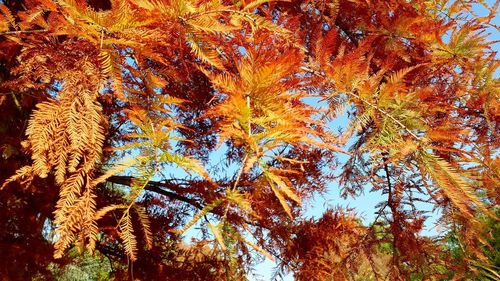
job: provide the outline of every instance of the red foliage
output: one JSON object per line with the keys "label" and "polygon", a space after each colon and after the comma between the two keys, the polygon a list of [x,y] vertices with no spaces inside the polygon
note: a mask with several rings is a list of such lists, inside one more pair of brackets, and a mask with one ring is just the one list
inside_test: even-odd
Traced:
{"label": "red foliage", "polygon": [[[100,252],[116,264],[115,277],[165,280],[238,279],[249,273],[257,253],[279,262],[281,270],[293,272],[297,279],[335,280],[441,278],[453,270],[456,278],[467,275],[472,259],[487,260],[480,250],[487,245],[488,233],[478,218],[493,217],[491,210],[498,202],[498,132],[500,119],[496,54],[487,35],[498,5],[489,6],[480,1],[373,1],[351,0],[329,1],[247,1],[113,0],[107,1],[61,0],[1,1],[0,10],[0,163],[0,250],[11,264],[0,263],[0,274],[16,279],[50,275],[48,263],[69,263],[68,248]],[[383,195],[375,221],[364,227],[356,217],[341,210],[327,211],[319,220],[304,219],[302,203],[325,190],[334,180],[339,182],[345,196],[380,190]],[[441,223],[458,235],[465,260],[454,260],[444,241],[421,235],[429,212],[421,208],[421,201],[441,211]],[[202,238],[190,244],[182,242],[184,232],[195,225],[201,228]],[[473,9],[479,4],[490,12],[485,16],[476,16]],[[348,123],[331,122],[347,117]]]}

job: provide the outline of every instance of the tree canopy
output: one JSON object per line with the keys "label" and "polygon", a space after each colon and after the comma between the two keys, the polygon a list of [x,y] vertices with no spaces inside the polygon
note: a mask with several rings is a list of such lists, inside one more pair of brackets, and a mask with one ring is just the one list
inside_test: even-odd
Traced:
{"label": "tree canopy", "polygon": [[[498,201],[500,181],[499,139],[500,113],[498,61],[490,34],[499,28],[494,21],[500,1],[346,0],[233,0],[4,0],[0,2],[0,250],[0,275],[12,281],[33,278],[66,280],[82,274],[73,268],[60,269],[66,264],[93,271],[99,258],[107,260],[102,272],[88,273],[89,278],[124,280],[243,280],[251,275],[252,267],[264,258],[277,262],[277,276],[290,273],[298,280],[452,280],[480,277],[495,279],[498,275]],[[319,218],[306,218],[303,207],[317,194],[323,194],[333,182],[342,196],[355,198],[364,193],[382,193],[375,219],[367,225],[358,218],[355,209],[330,208]],[[426,235],[423,231],[430,218],[439,216],[437,235]],[[188,242],[192,228],[200,229],[201,235]]]}

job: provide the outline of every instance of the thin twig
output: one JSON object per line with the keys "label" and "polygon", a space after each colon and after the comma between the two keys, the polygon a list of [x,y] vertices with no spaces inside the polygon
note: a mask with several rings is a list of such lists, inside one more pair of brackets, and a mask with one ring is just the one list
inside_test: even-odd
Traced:
{"label": "thin twig", "polygon": [[17,34],[28,33],[39,33],[48,32],[48,30],[44,29],[41,29],[37,30],[24,30],[10,31],[0,32],[0,36],[3,35]]}

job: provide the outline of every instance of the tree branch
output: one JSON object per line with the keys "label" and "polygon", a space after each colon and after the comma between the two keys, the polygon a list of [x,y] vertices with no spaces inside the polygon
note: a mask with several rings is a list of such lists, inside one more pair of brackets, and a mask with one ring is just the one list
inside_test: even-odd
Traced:
{"label": "tree branch", "polygon": [[[187,203],[201,210],[204,207],[200,203],[195,200],[164,189],[162,188],[175,189],[176,185],[170,183],[166,183],[153,181],[149,181],[143,189],[154,192],[171,198],[180,201]],[[134,177],[130,176],[113,176],[107,179],[107,181],[110,182],[123,185],[130,186]]]}
{"label": "tree branch", "polygon": [[[147,185],[143,189],[162,195],[166,196],[172,199],[184,202],[200,210],[201,210],[205,207],[201,203],[194,199],[186,197],[177,193],[165,189],[165,188],[173,190],[177,188],[176,184],[165,182],[149,181]],[[108,182],[130,186],[134,177],[130,176],[112,176],[107,179]],[[253,222],[241,217],[242,221],[247,224],[259,227],[266,228],[258,222]],[[220,216],[224,215],[214,210],[210,211],[210,213]]]}
{"label": "tree branch", "polygon": [[22,30],[10,31],[0,32],[0,36],[5,35],[17,34],[30,33],[39,33],[48,32],[48,30],[44,29],[40,29],[36,30]]}

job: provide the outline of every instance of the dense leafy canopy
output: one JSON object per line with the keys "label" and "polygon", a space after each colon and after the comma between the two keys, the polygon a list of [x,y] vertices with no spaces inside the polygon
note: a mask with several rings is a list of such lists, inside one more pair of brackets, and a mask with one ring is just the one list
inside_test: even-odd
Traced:
{"label": "dense leafy canopy", "polygon": [[[88,278],[114,278],[118,280],[241,280],[251,275],[251,267],[262,257],[277,261],[279,274],[292,272],[297,280],[434,280],[480,276],[497,279],[498,253],[498,209],[500,162],[498,157],[500,109],[498,79],[495,74],[499,63],[488,32],[499,32],[493,21],[499,5],[482,1],[364,0],[247,1],[203,0],[34,0],[12,1],[0,1],[0,163],[0,251],[0,275],[15,280],[63,278],[79,275],[74,266],[94,271]],[[373,222],[364,226],[351,210],[329,209],[318,219],[305,219],[303,204],[335,182],[345,198],[371,192],[383,194]],[[422,234],[432,208],[439,214],[440,233],[431,237]],[[91,269],[97,262],[87,255],[78,256],[77,249],[108,260],[101,269]],[[201,237],[185,242],[192,228],[201,228]],[[72,262],[73,269],[61,266]]]}

